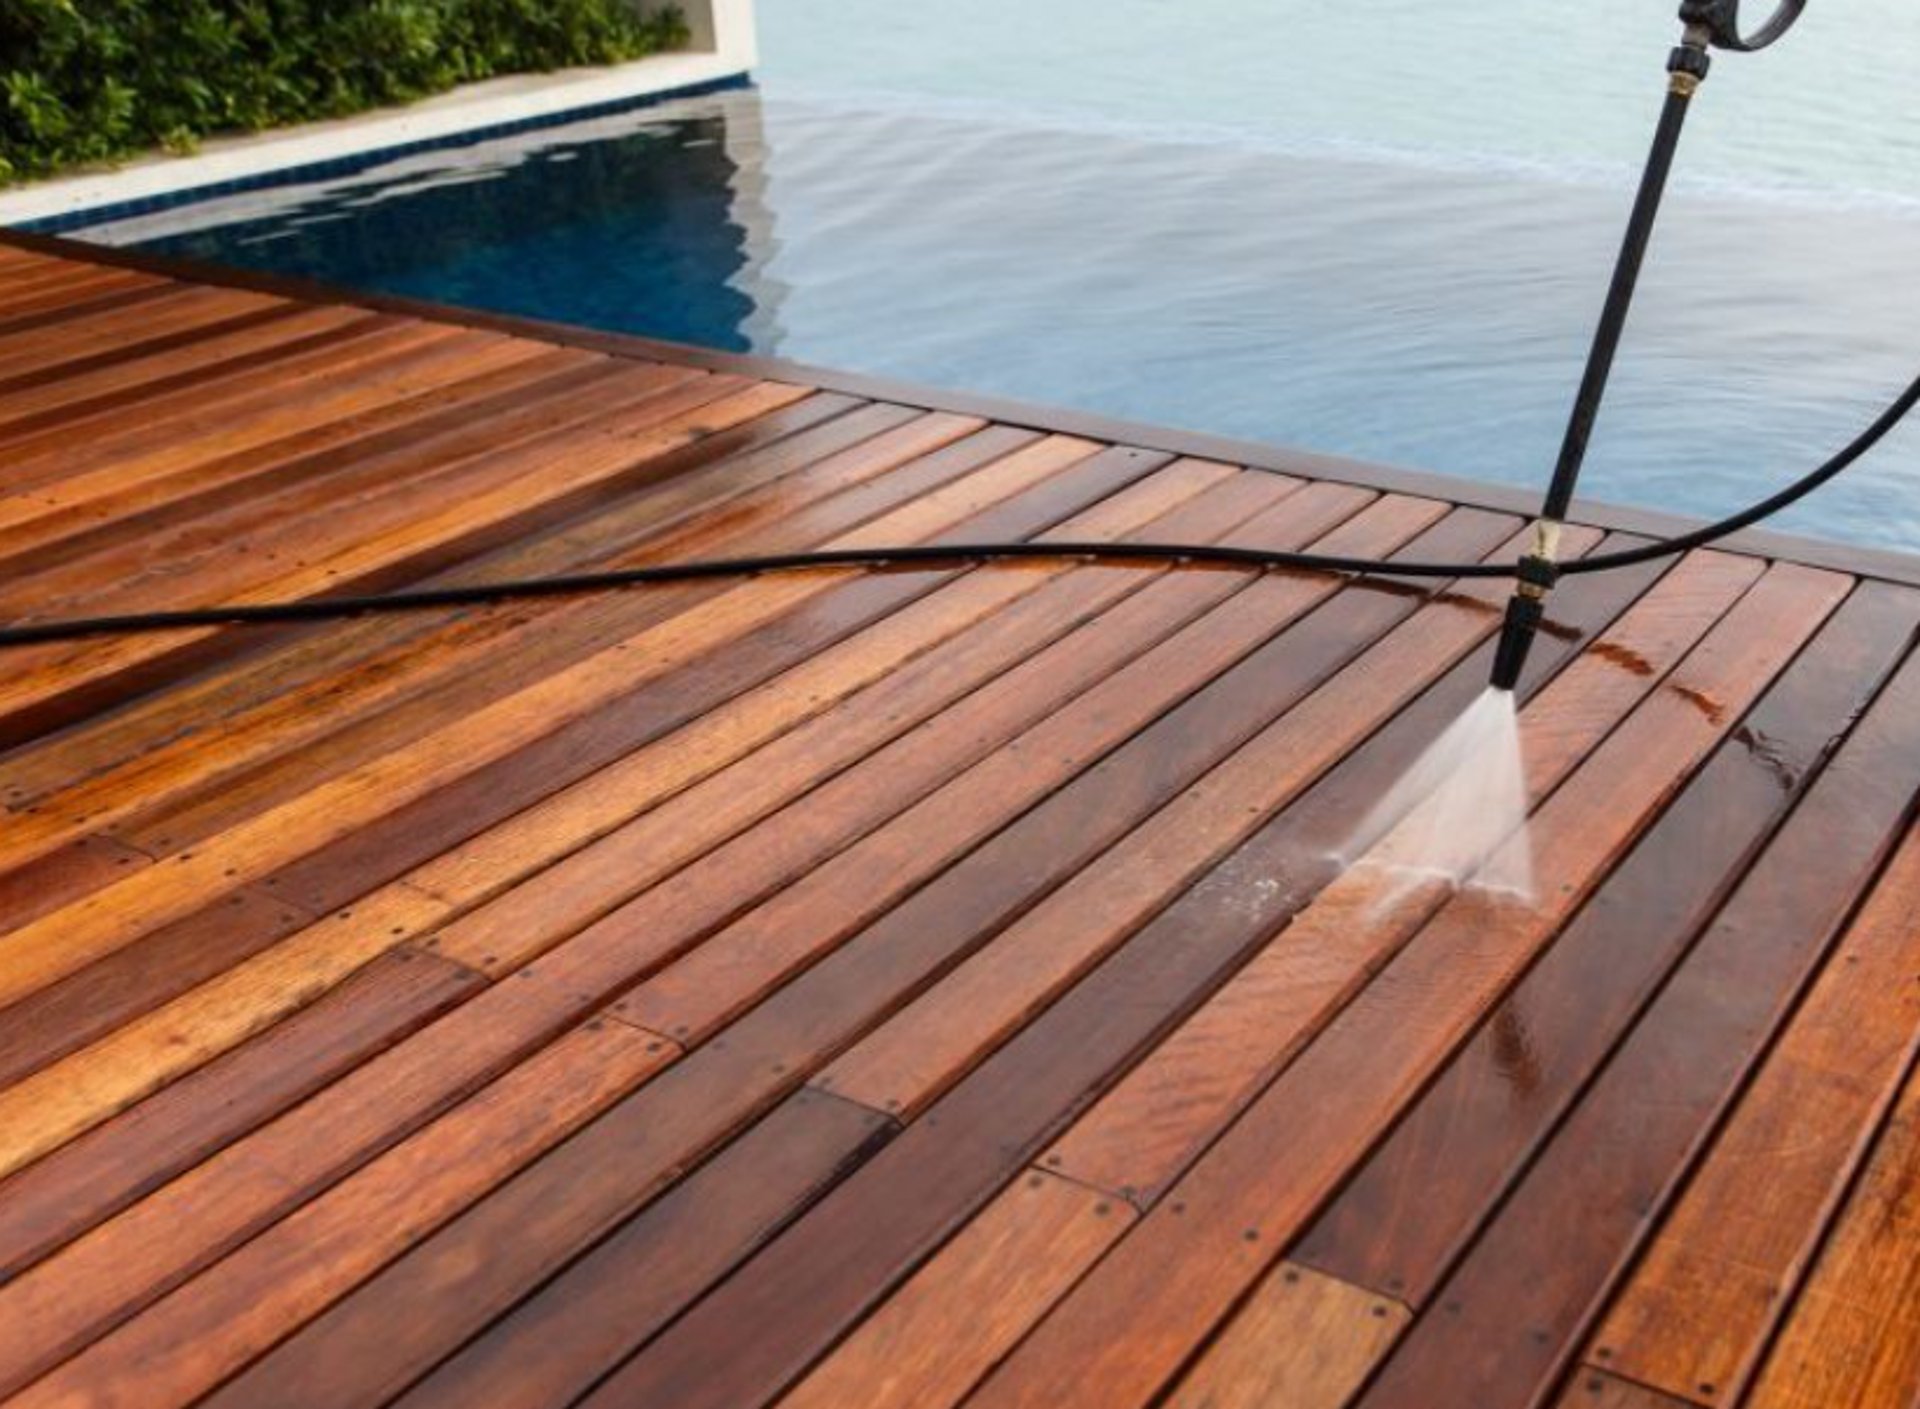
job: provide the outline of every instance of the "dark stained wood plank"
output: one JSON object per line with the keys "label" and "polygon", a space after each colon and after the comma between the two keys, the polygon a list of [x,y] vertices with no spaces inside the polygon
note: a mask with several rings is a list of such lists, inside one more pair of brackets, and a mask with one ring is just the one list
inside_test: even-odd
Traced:
{"label": "dark stained wood plank", "polygon": [[1495,1012],[1455,1062],[1303,1240],[1295,1256],[1342,1279],[1423,1305],[1483,1219],[1535,1154],[1626,1028],[1703,930],[1904,655],[1920,617],[1920,595],[1870,583],[1858,589],[1807,651],[1794,663],[1537,967]]}
{"label": "dark stained wood plank", "polygon": [[0,1281],[5,1280],[400,1040],[484,986],[470,971],[404,947],[384,955],[271,1031],[148,1099],[109,1125],[99,1128],[0,1184]]}
{"label": "dark stained wood plank", "polygon": [[[409,1409],[456,1408],[484,1402],[497,1409],[531,1409],[568,1402],[800,1212],[843,1173],[890,1137],[893,1124],[876,1112],[822,1093],[804,1093],[782,1106],[504,1318],[395,1402]],[[213,1395],[208,1409],[247,1395],[243,1385],[230,1396]],[[339,1310],[345,1318],[357,1314],[350,1303]]]}
{"label": "dark stained wood plank", "polygon": [[[151,858],[105,838],[88,837],[42,855],[34,865],[0,871],[0,936],[63,907],[127,871],[148,864]],[[0,834],[7,834],[30,825],[25,817],[0,812]]]}
{"label": "dark stained wood plank", "polygon": [[1841,1404],[1866,1409],[1910,1409],[1920,1395],[1920,1177],[1920,1075],[1909,1082],[1836,1226],[1771,1349],[1764,1369],[1744,1403],[1754,1409],[1820,1409]]}
{"label": "dark stained wood plank", "polygon": [[1594,1334],[1592,1354],[1610,1370],[1667,1393],[1708,1405],[1738,1402],[1779,1320],[1920,1051],[1920,828],[1912,831],[1813,984]]}
{"label": "dark stained wood plank", "polygon": [[[1695,557],[1674,572],[1627,617],[1614,640],[1658,665],[1704,635],[1673,683],[1718,702],[1724,710],[1705,713],[1677,688],[1656,690],[1634,709],[1631,725],[1608,735],[1534,819],[1538,898],[1528,906],[1470,889],[1457,895],[1402,948],[1392,934],[1405,923],[1405,905],[1379,906],[1378,879],[1358,867],[1334,884],[1288,932],[1278,952],[1300,955],[1338,941],[1333,960],[1302,964],[1293,1007],[1323,1030],[1147,1215],[1128,1239],[1049,1316],[983,1387],[977,1402],[1124,1405],[1151,1402],[1267,1268],[1513,979],[1517,977],[1731,722],[1831,611],[1849,583],[1830,574],[1777,568],[1710,633],[1706,630],[1751,581],[1751,564]],[[1596,673],[1613,667],[1597,652],[1586,656],[1530,707],[1523,734],[1529,774],[1563,744],[1578,757],[1593,747],[1590,698],[1610,693]],[[1384,938],[1396,947],[1389,964],[1363,987],[1349,966],[1379,961],[1371,946]],[[1117,1314],[1135,1327],[1123,1340],[1111,1335]]]}
{"label": "dark stained wood plank", "polygon": [[[1300,901],[1278,891],[1253,908],[1239,886],[1227,897],[1202,887],[1180,902],[998,1053],[704,1303],[654,1348],[681,1368],[669,1393],[731,1405],[769,1400],[846,1332],[881,1295],[993,1196],[1087,1099],[1250,954]],[[1304,807],[1262,833],[1243,853],[1272,848],[1280,857],[1299,858],[1302,838],[1399,770],[1459,706],[1443,692],[1435,718],[1407,711],[1317,786]],[[1648,581],[1643,577],[1595,585],[1564,597],[1561,625],[1576,640],[1620,611]],[[754,1022],[785,1021],[799,1034],[818,1029],[838,957],[762,1009]],[[1529,671],[1530,689],[1564,663],[1570,643],[1558,634],[1542,640]],[[884,972],[913,930],[876,927],[887,943],[870,954],[846,952]],[[1485,659],[1473,663],[1472,680],[1453,682],[1463,699],[1485,686]],[[737,1342],[726,1327],[756,1325],[752,1342]],[[737,1050],[744,1045],[745,1023],[728,1033]],[[855,967],[840,983],[872,982]],[[725,1361],[715,1360],[714,1345],[727,1344]]]}
{"label": "dark stained wood plank", "polygon": [[1910,657],[1673,977],[1436,1296],[1442,1315],[1419,1320],[1365,1401],[1369,1406],[1426,1403],[1428,1394],[1473,1395],[1491,1405],[1520,1402],[1551,1384],[1641,1238],[1666,1204],[1688,1163],[1858,900],[1876,878],[1920,782],[1920,661]]}

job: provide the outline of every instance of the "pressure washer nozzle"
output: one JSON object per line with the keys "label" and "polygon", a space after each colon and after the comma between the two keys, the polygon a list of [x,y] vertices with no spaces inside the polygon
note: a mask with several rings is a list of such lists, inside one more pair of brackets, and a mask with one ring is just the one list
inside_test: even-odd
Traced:
{"label": "pressure washer nozzle", "polygon": [[1517,688],[1535,638],[1544,618],[1545,602],[1542,595],[1517,590],[1509,600],[1493,668],[1491,683],[1494,688],[1511,693]]}

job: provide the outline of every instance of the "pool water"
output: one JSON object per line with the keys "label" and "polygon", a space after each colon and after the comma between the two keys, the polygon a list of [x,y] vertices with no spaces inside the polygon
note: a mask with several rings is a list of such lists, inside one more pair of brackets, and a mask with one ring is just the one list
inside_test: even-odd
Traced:
{"label": "pool water", "polygon": [[[351,175],[235,195],[79,232],[81,236],[413,295],[1519,485],[1541,485],[1550,466],[1659,96],[1671,4],[1540,8],[1539,0],[1478,0],[1468,16],[1394,0],[1363,7],[1222,0],[903,7],[872,0],[764,0],[761,86],[375,164]],[[1920,15],[1906,0],[1855,0],[1852,23],[1816,16],[1768,55],[1724,58],[1702,97],[1584,485],[1593,498],[1716,515],[1758,497],[1832,452],[1920,369],[1920,120],[1909,95]],[[1845,541],[1920,549],[1920,428],[1905,428],[1853,475],[1778,522]]]}

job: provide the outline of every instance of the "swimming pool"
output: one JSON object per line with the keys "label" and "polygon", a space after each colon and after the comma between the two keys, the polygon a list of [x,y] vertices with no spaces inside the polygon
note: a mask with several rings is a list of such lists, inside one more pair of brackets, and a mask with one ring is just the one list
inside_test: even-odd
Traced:
{"label": "swimming pool", "polygon": [[[1629,158],[1551,161],[1522,147],[1491,160],[1454,145],[1414,150],[1370,130],[1352,142],[1300,137],[1307,119],[1267,112],[1199,126],[1144,108],[1136,118],[1072,100],[1053,106],[861,85],[818,57],[797,80],[772,63],[766,89],[734,91],[372,165],[346,176],[246,193],[77,232],[91,238],[322,278],[342,284],[790,358],[798,361],[1514,484],[1543,483],[1615,246],[1633,165],[1657,102],[1665,7],[1630,32],[1636,81],[1599,150]],[[1749,186],[1719,178],[1747,158],[1717,146],[1708,105],[1701,167],[1675,191],[1584,486],[1596,498],[1713,515],[1758,497],[1841,444],[1920,368],[1920,199],[1878,166],[1822,188],[1817,148]],[[1779,524],[1857,543],[1920,548],[1920,432],[1908,427],[1849,478]]]}

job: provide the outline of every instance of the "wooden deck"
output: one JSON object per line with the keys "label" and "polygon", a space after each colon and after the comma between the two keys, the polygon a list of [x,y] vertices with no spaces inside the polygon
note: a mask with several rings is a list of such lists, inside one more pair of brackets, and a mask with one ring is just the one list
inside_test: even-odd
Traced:
{"label": "wooden deck", "polygon": [[[1920,1384],[1920,656],[1920,592],[1888,560],[1828,552],[1818,566],[1738,550],[1568,585],[1536,654],[1523,715],[1543,897],[1535,908],[1431,888],[1383,901],[1375,872],[1326,859],[1383,787],[1481,687],[1502,583],[1431,595],[1313,576],[1058,563],[943,572],[832,572],[308,627],[194,631],[0,655],[0,1399],[27,1406],[636,1406],[645,1409],[1230,1406],[1912,1409]],[[802,385],[718,357],[662,357],[84,263],[29,241],[0,247],[0,615],[19,619],[385,589],[725,553],[1000,537],[1178,538],[1358,552],[1509,557],[1523,522],[1512,512]]]}

